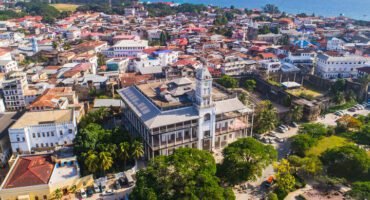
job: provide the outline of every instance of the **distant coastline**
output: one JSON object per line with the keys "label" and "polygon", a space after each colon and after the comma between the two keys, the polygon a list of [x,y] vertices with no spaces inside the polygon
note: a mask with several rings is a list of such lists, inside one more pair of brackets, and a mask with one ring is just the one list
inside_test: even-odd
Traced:
{"label": "distant coastline", "polygon": [[237,8],[246,8],[251,9],[260,8],[267,4],[273,4],[279,7],[281,11],[288,13],[295,14],[303,13],[310,14],[314,13],[317,15],[321,15],[327,17],[333,17],[338,16],[342,14],[347,17],[359,20],[363,20],[370,21],[370,1],[364,0],[324,0],[326,1],[318,0],[252,0],[242,0],[244,1],[236,0],[149,0],[145,0],[142,2],[167,2],[184,3],[188,3],[210,5],[225,7],[235,6]]}

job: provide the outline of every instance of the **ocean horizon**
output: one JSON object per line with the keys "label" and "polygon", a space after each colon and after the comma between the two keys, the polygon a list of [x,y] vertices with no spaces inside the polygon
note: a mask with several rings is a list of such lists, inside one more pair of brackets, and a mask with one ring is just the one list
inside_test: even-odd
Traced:
{"label": "ocean horizon", "polygon": [[279,7],[280,10],[288,13],[295,14],[302,13],[319,15],[327,17],[331,17],[338,16],[342,14],[347,17],[348,17],[360,20],[365,20],[370,21],[370,0],[303,0],[241,0],[176,0],[152,0],[149,2],[167,2],[184,3],[188,3],[210,5],[218,6],[223,7],[228,7],[233,6],[236,8],[247,8],[249,9],[260,8],[267,4],[273,4]]}

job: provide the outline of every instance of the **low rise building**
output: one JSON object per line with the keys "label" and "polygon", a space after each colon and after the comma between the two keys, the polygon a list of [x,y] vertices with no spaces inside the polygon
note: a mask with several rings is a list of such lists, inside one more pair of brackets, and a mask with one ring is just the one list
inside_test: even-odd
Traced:
{"label": "low rise building", "polygon": [[317,62],[317,67],[315,71],[316,74],[324,78],[347,78],[355,76],[358,74],[357,68],[363,67],[368,64],[368,59],[364,57],[356,55],[343,55],[333,56],[323,53],[318,55]]}
{"label": "low rise building", "polygon": [[148,47],[148,41],[146,40],[121,40],[123,41],[119,41],[114,45],[110,48],[103,50],[102,53],[106,56],[110,58],[115,57],[136,57],[138,54],[144,52],[142,51]]}
{"label": "low rise building", "polygon": [[80,169],[75,156],[66,154],[67,155],[63,155],[59,154],[24,155],[17,156],[0,188],[0,198],[6,200],[29,200],[33,199],[38,200],[44,200],[53,199],[53,194],[57,189],[61,190],[62,194],[66,194],[71,187],[75,185],[77,190],[84,187],[93,185],[93,179],[92,175],[81,177]]}
{"label": "low rise building", "polygon": [[72,144],[74,139],[77,132],[75,115],[73,110],[52,110],[54,111],[27,112],[14,123],[9,129],[9,135],[13,153],[14,152],[23,153],[30,153],[36,151],[41,151],[53,149],[58,146],[68,145]]}

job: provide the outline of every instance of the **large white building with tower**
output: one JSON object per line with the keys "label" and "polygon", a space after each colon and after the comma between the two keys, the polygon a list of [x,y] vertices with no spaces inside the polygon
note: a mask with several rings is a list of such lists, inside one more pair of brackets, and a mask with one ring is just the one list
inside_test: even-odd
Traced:
{"label": "large white building with tower", "polygon": [[127,87],[119,91],[125,105],[124,114],[124,124],[129,131],[142,137],[144,141],[145,153],[147,160],[160,155],[171,155],[175,149],[182,147],[196,148],[211,151],[225,146],[236,139],[252,135],[253,115],[253,110],[238,100],[237,95],[228,91],[214,83],[210,74],[206,68],[198,68],[195,79],[189,78],[181,78],[170,80],[158,80],[134,86]]}

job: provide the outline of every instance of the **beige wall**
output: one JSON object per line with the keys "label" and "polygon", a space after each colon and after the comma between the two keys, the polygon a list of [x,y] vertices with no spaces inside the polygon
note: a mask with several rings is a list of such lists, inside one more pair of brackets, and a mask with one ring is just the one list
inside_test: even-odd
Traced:
{"label": "beige wall", "polygon": [[78,190],[83,187],[85,188],[88,186],[92,186],[94,181],[92,175],[90,175],[77,179],[72,179],[51,185],[45,185],[47,184],[41,185],[15,188],[11,189],[1,189],[0,192],[0,196],[1,200],[16,200],[19,196],[28,195],[29,195],[30,199],[31,200],[35,200],[36,195],[37,196],[39,200],[43,200],[45,194],[47,197],[47,199],[51,199],[54,191],[57,189],[61,189],[61,190],[70,188],[72,185],[76,185]]}

